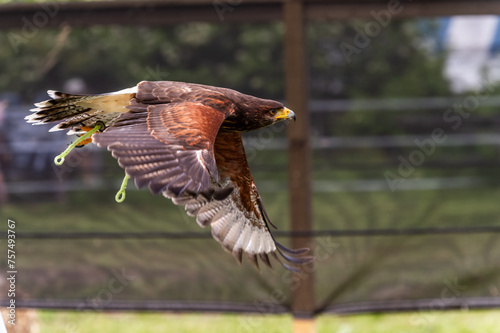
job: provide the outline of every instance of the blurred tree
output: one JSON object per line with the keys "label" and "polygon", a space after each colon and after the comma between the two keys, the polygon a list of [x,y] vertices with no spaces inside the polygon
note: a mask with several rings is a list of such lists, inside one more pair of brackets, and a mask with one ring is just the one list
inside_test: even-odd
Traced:
{"label": "blurred tree", "polygon": [[[141,80],[180,80],[226,86],[266,97],[283,98],[283,27],[282,23],[243,24],[223,25],[203,23],[192,23],[161,28],[139,27],[108,27],[41,29],[33,37],[13,46],[13,35],[24,37],[21,30],[0,31],[0,41],[4,47],[0,49],[0,90],[20,91],[25,98],[32,98],[34,92],[51,87],[62,87],[64,81],[74,77],[81,77],[94,92],[112,90],[131,85]],[[366,27],[366,21],[316,23],[309,24],[308,37],[310,51],[312,98],[344,98],[433,96],[449,94],[448,83],[442,76],[443,55],[429,52],[424,46],[422,33],[415,21],[393,21],[377,35],[369,38],[368,44],[346,58],[341,45],[355,45],[356,35]]]}
{"label": "blurred tree", "polygon": [[59,31],[52,29],[40,30],[35,37],[27,39],[23,42],[13,45],[13,36],[22,36],[22,30],[0,31],[0,42],[7,47],[0,48],[0,91],[16,91],[30,103],[36,93],[47,88],[62,89],[65,81],[71,78],[78,77],[83,79],[92,92],[112,91],[133,85],[142,80],[177,80],[224,86],[265,97],[282,98],[283,82],[282,27],[281,23],[244,25],[217,25],[202,23],[187,24],[162,28],[134,27],[94,27],[83,29],[63,28]]}
{"label": "blurred tree", "polygon": [[[443,75],[445,55],[429,49],[425,44],[426,37],[415,20],[393,21],[384,27],[379,24],[379,30],[370,30],[370,20],[357,20],[348,22],[323,22],[310,24],[308,35],[310,45],[312,97],[320,99],[355,99],[378,98],[446,96],[450,95],[449,83]],[[325,135],[367,135],[390,134],[398,133],[402,130],[396,121],[401,114],[390,112],[349,112],[338,114],[326,113],[321,115],[323,126],[321,132]]]}
{"label": "blurred tree", "polygon": [[[366,33],[368,21],[356,21],[346,22],[323,22],[311,24],[308,33],[311,53],[311,69],[314,90],[311,97],[320,98],[331,98],[408,97],[439,96],[450,94],[449,83],[443,76],[442,72],[445,54],[434,52],[428,48],[425,42],[426,36],[416,20],[393,21],[385,27],[380,27],[380,32],[372,37]],[[351,46],[355,51],[349,52]]]}

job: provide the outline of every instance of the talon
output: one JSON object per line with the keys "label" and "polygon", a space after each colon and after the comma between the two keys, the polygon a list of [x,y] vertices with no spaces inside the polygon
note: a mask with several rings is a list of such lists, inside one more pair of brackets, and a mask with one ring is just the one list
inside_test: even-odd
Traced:
{"label": "talon", "polygon": [[81,148],[90,143],[93,142],[92,138],[87,138],[89,139],[86,139],[82,141],[81,141],[79,145],[75,146],[77,148]]}
{"label": "talon", "polygon": [[94,128],[88,126],[84,126],[80,128],[82,129],[80,130],[87,132],[88,132]]}
{"label": "talon", "polygon": [[[79,145],[76,146],[76,148],[81,148],[90,143],[93,142],[92,138],[88,138],[80,142]],[[85,126],[81,127],[81,130],[88,133],[89,132],[95,128],[93,128],[88,126]],[[98,122],[95,126],[100,125],[99,131],[101,131],[104,129],[104,125],[102,122]],[[81,135],[78,136],[81,137]]]}

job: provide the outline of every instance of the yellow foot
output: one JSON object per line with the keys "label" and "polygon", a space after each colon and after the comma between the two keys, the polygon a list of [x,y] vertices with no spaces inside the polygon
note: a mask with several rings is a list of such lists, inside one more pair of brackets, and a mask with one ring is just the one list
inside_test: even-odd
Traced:
{"label": "yellow foot", "polygon": [[[80,144],[76,146],[76,148],[80,148],[85,146],[93,141],[91,137],[80,142]],[[93,128],[88,126],[84,126],[80,129],[83,131],[88,132],[92,130]]]}

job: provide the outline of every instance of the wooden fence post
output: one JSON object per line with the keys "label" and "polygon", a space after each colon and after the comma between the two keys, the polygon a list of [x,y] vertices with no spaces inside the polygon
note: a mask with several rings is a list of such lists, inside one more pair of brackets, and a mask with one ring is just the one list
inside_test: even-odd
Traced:
{"label": "wooden fence post", "polygon": [[[307,69],[305,38],[305,23],[303,5],[302,1],[294,0],[284,2],[285,44],[285,62],[286,98],[287,106],[296,113],[297,122],[288,126],[288,138],[290,209],[291,227],[292,231],[310,231],[312,226],[310,163],[311,159],[310,146],[308,104],[309,91]],[[306,333],[314,331],[314,276],[311,271],[304,274],[297,274],[294,278],[300,284],[294,283],[292,287],[292,312],[294,316],[294,332]],[[292,243],[293,248],[304,247],[311,247],[311,240],[307,238],[293,238]]]}

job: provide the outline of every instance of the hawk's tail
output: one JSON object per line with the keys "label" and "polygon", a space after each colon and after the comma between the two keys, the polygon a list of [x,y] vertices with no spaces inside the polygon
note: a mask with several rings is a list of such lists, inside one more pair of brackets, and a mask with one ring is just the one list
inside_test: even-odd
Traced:
{"label": "hawk's tail", "polygon": [[49,90],[48,93],[51,99],[41,102],[35,104],[36,108],[29,110],[35,113],[24,117],[28,122],[36,125],[54,122],[58,122],[58,124],[50,129],[50,131],[69,129],[69,134],[82,132],[82,128],[86,127],[93,128],[99,122],[107,126],[114,122],[120,113],[128,111],[125,107],[129,105],[129,100],[135,96],[136,88],[131,88],[112,93],[93,95],[78,95]]}

